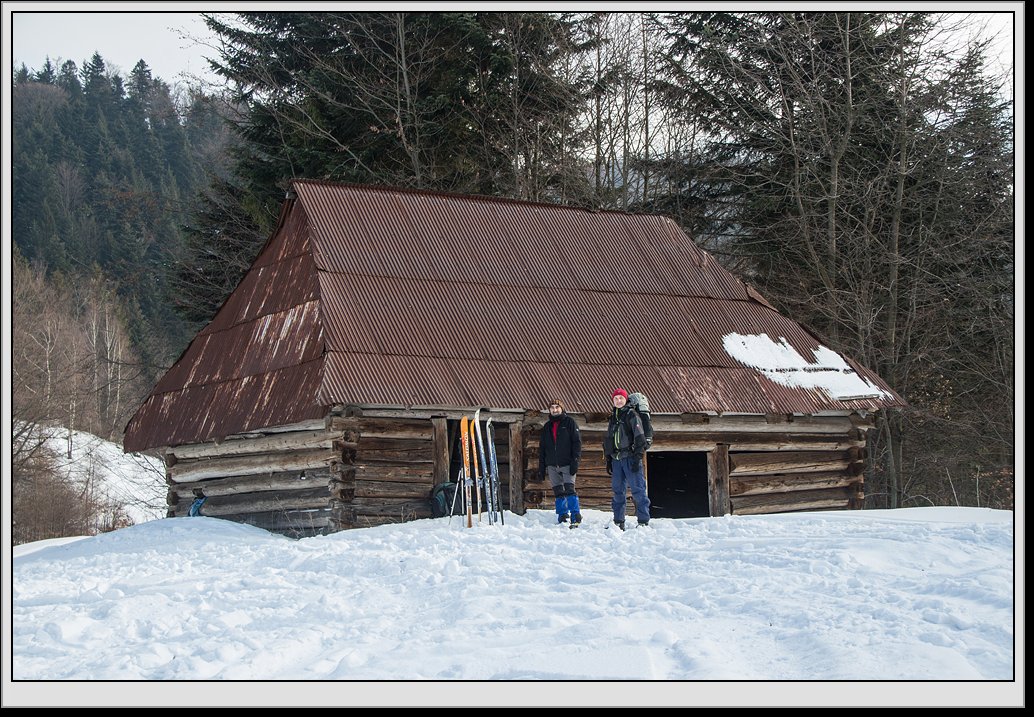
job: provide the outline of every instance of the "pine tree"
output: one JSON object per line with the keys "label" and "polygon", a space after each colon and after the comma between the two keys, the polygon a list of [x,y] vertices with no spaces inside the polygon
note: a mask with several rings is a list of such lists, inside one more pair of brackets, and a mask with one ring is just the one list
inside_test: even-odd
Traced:
{"label": "pine tree", "polygon": [[[960,58],[927,47],[943,20],[924,13],[694,13],[672,17],[665,100],[693,115],[710,138],[701,155],[709,182],[728,196],[725,207],[735,231],[725,246],[741,254],[761,292],[831,345],[874,369],[914,404],[908,412],[882,414],[869,496],[879,505],[901,506],[921,493],[946,493],[945,474],[972,475],[961,446],[937,445],[936,437],[971,432],[967,445],[979,445],[984,465],[1003,466],[1010,450],[1001,427],[1007,414],[989,406],[1007,404],[1011,343],[1001,319],[1008,290],[1008,248],[1011,235],[1011,153],[1007,107],[982,86],[988,80],[978,52]],[[931,467],[916,469],[907,489],[900,477],[905,463]],[[989,403],[974,402],[977,386],[994,397]],[[933,431],[939,420],[951,421],[951,431]],[[994,383],[977,377],[991,365]],[[973,341],[990,351],[965,349]]]}
{"label": "pine tree", "polygon": [[562,166],[578,146],[573,127],[581,99],[578,88],[558,70],[566,56],[579,51],[573,20],[542,13],[417,13],[395,12],[341,13],[240,13],[232,24],[209,16],[208,26],[220,36],[225,50],[215,68],[234,88],[232,103],[241,109],[231,174],[218,179],[204,200],[179,277],[188,310],[219,306],[275,223],[288,179],[301,177],[551,200],[587,194],[574,186],[578,175]]}

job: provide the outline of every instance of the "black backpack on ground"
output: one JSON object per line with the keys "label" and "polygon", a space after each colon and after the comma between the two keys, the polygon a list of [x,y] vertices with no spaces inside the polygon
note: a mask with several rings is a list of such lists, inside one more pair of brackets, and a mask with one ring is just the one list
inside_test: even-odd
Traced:
{"label": "black backpack on ground", "polygon": [[447,482],[436,485],[433,489],[431,495],[431,500],[432,516],[436,518],[449,516],[453,505],[454,496],[457,484],[454,482]]}

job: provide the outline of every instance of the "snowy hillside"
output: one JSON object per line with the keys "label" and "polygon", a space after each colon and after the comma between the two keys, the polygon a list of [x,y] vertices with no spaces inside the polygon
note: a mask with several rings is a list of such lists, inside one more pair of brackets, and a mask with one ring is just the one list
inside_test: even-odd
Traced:
{"label": "snowy hillside", "polygon": [[121,446],[101,439],[89,433],[59,429],[46,442],[46,448],[53,455],[58,474],[79,486],[87,486],[95,498],[105,503],[114,503],[123,506],[129,518],[136,524],[164,517],[167,509],[166,500],[167,488],[162,461],[140,454],[124,454]]}

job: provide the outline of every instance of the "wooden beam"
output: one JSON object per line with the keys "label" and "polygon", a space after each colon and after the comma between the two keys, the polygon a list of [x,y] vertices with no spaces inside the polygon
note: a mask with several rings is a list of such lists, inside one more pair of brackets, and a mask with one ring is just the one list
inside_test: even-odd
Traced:
{"label": "wooden beam", "polygon": [[730,494],[734,497],[831,488],[846,488],[850,486],[860,486],[862,482],[861,476],[855,476],[842,472],[820,472],[816,473],[807,473],[737,477],[731,481]]}
{"label": "wooden beam", "polygon": [[450,450],[450,445],[448,427],[448,419],[441,417],[431,418],[432,430],[432,454],[433,458],[432,477],[433,485],[449,482]]}
{"label": "wooden beam", "polygon": [[[330,495],[328,487],[324,486],[305,490],[280,491],[214,496],[207,499],[201,508],[202,515],[217,517],[222,515],[250,513],[281,510],[296,510],[308,508],[322,508],[328,506]],[[185,515],[193,500],[187,499],[176,502],[176,515]]]}
{"label": "wooden beam", "polygon": [[177,463],[170,471],[172,480],[179,483],[232,476],[270,474],[278,472],[326,468],[335,459],[335,455],[331,450],[321,449],[311,449],[281,454],[261,454],[253,456],[232,456],[220,458],[199,459],[195,461]]}
{"label": "wooden beam", "polygon": [[805,433],[840,433],[846,435],[855,427],[850,416],[792,416],[788,421],[770,422],[765,415],[721,416],[708,416],[706,422],[690,422],[683,417],[663,414],[652,414],[652,423],[655,431],[683,433],[705,432],[710,433],[732,432]]}
{"label": "wooden beam", "polygon": [[509,464],[510,468],[509,493],[509,508],[511,512],[523,515],[525,511],[523,492],[524,488],[522,478],[524,463],[522,429],[521,424],[512,422],[509,426]]}
{"label": "wooden beam", "polygon": [[733,513],[739,515],[829,509],[848,509],[854,491],[852,487],[820,490],[802,491],[739,497],[732,500]]}
{"label": "wooden beam", "polygon": [[[441,407],[423,407],[408,409],[385,407],[363,407],[361,412],[363,418],[426,419],[437,417],[444,417],[448,419],[458,420],[465,416],[472,418],[477,407],[463,408]],[[485,421],[490,413],[494,423],[521,423],[524,418],[524,410],[493,408],[482,408],[481,418]]]}
{"label": "wooden beam", "polygon": [[357,497],[352,504],[357,516],[392,516],[408,520],[420,518],[430,518],[432,514],[430,500],[393,500],[382,498],[371,498]]}
{"label": "wooden beam", "polygon": [[778,452],[732,453],[729,458],[730,474],[735,475],[816,472],[833,472],[845,470],[854,460],[848,455],[850,451],[836,452],[812,451]]}
{"label": "wooden beam", "polygon": [[432,488],[429,481],[421,483],[405,483],[397,481],[380,481],[356,480],[354,496],[356,501],[362,498],[421,498],[427,501],[430,507],[430,496]]}
{"label": "wooden beam", "polygon": [[305,489],[320,485],[328,485],[331,479],[331,472],[328,467],[304,471],[291,471],[268,474],[248,475],[186,483],[177,483],[170,486],[170,492],[181,498],[192,498],[194,489],[201,489],[205,496],[229,495],[265,491]]}
{"label": "wooden beam", "polygon": [[220,443],[193,444],[178,446],[171,449],[176,461],[237,455],[250,455],[316,448],[331,448],[333,437],[323,430],[311,431],[284,433],[255,437],[248,437],[224,441]]}
{"label": "wooden beam", "polygon": [[215,441],[220,443],[227,440],[236,440],[251,437],[261,437],[267,434],[286,432],[301,432],[325,429],[325,419],[311,419],[301,422],[276,426],[268,426],[252,431],[217,438]]}
{"label": "wooden beam", "polygon": [[326,527],[330,524],[331,517],[329,508],[318,508],[314,509],[265,511],[253,513],[230,514],[217,516],[210,516],[246,524],[294,537],[306,537],[323,533]]}
{"label": "wooden beam", "polygon": [[360,440],[356,452],[355,464],[360,464],[376,462],[381,463],[385,462],[406,464],[423,463],[432,464],[435,458],[433,440],[401,439],[367,438],[364,434]]}
{"label": "wooden beam", "polygon": [[826,433],[774,433],[762,432],[748,433],[742,432],[708,433],[681,433],[659,432],[655,430],[654,441],[651,451],[712,451],[720,442],[729,445],[732,450],[779,451],[806,450],[841,451],[853,447],[864,445],[864,441],[853,440],[846,436]]}
{"label": "wooden beam", "polygon": [[428,463],[404,464],[380,463],[371,463],[367,464],[356,464],[354,468],[354,479],[359,480],[374,480],[408,482],[421,482],[431,485],[434,479],[433,466]]}
{"label": "wooden beam", "polygon": [[730,495],[729,446],[725,444],[718,444],[714,450],[708,453],[707,461],[710,515],[715,517],[727,515],[731,512]]}

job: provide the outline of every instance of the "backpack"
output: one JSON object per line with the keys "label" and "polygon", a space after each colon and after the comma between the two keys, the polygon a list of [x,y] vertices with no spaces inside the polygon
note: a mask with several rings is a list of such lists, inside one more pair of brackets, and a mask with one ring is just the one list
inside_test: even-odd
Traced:
{"label": "backpack", "polygon": [[653,431],[649,405],[647,397],[642,393],[637,392],[628,395],[628,402],[635,409],[641,420],[646,441],[646,447],[647,451],[651,447],[653,439]]}
{"label": "backpack", "polygon": [[432,516],[436,518],[449,516],[453,506],[454,496],[457,484],[453,481],[436,485],[433,489],[431,495],[431,500]]}

